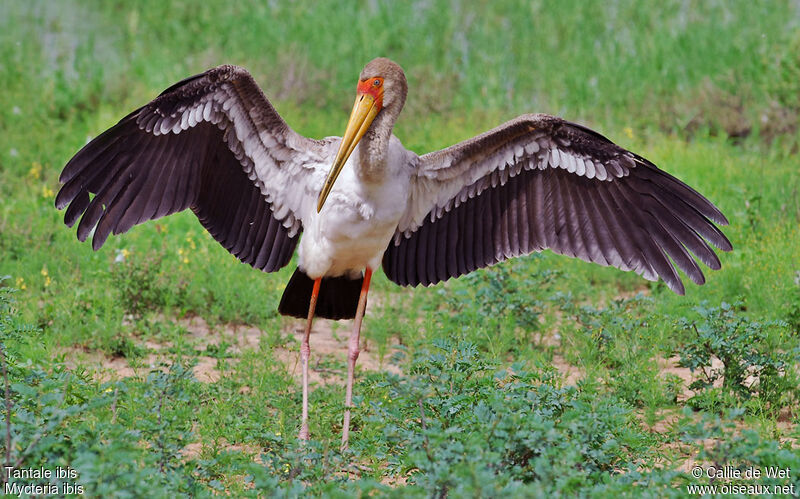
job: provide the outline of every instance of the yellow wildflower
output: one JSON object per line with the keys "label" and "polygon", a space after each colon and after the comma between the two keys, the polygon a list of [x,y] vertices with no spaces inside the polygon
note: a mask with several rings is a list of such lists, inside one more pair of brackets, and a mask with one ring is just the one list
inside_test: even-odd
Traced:
{"label": "yellow wildflower", "polygon": [[623,130],[624,134],[630,139],[633,139],[634,137],[633,131],[631,127],[625,127]]}
{"label": "yellow wildflower", "polygon": [[29,177],[33,178],[33,179],[37,180],[41,178],[42,166],[41,164],[37,162],[33,162],[31,168],[28,173]]}
{"label": "yellow wildflower", "polygon": [[23,278],[22,277],[18,277],[16,280],[16,287],[21,290],[25,290],[26,289],[26,285]]}
{"label": "yellow wildflower", "polygon": [[45,288],[50,286],[51,282],[52,282],[47,269],[46,266],[42,268],[40,272],[41,274],[44,278],[44,286]]}
{"label": "yellow wildflower", "polygon": [[179,248],[178,251],[180,261],[184,264],[188,264],[189,262],[188,255],[186,251],[182,248]]}

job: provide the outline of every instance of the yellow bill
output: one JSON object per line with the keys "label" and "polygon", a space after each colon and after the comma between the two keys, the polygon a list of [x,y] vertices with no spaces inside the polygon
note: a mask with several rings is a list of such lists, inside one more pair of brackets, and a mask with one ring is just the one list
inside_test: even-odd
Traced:
{"label": "yellow bill", "polygon": [[317,212],[320,212],[342,168],[380,110],[380,104],[376,105],[375,97],[367,93],[359,93],[357,97],[338,151],[328,176],[318,198]]}

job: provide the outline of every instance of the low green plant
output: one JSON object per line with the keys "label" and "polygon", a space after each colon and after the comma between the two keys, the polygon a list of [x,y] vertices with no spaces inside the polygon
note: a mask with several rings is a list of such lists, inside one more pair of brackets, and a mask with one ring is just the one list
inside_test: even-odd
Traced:
{"label": "low green plant", "polygon": [[123,357],[127,359],[134,359],[142,357],[146,353],[146,349],[137,343],[131,338],[127,336],[115,336],[109,340],[109,344],[107,346],[108,353],[113,356]]}
{"label": "low green plant", "polygon": [[587,397],[573,387],[561,387],[559,377],[552,367],[527,370],[521,363],[502,370],[482,359],[475,345],[467,341],[440,340],[433,343],[432,348],[415,356],[412,366],[413,378],[388,378],[382,382],[389,404],[371,404],[366,416],[371,425],[379,421],[384,425],[380,441],[384,443],[391,468],[434,497],[473,495],[519,494],[540,490],[556,493],[573,493],[609,479],[614,470],[625,465],[632,453],[645,452],[646,442],[634,423],[628,406],[613,398]]}
{"label": "low green plant", "polygon": [[133,253],[124,256],[112,267],[112,277],[115,284],[120,301],[126,312],[136,318],[140,318],[147,312],[157,311],[169,304],[181,300],[181,296],[186,292],[187,285],[184,281],[177,283],[162,271],[162,262],[164,258],[164,250],[151,253],[144,256],[139,256]]}
{"label": "low green plant", "polygon": [[785,319],[788,324],[790,329],[796,336],[800,336],[800,270],[795,271],[795,275],[793,280],[795,285],[789,292],[787,295],[787,299]]}
{"label": "low green plant", "polygon": [[[175,364],[166,372],[154,370],[140,386],[131,382],[99,383],[81,369],[67,369],[62,358],[50,359],[45,367],[23,359],[19,348],[37,340],[38,329],[19,321],[11,288],[2,286],[8,279],[4,278],[0,281],[0,371],[2,375],[0,394],[4,402],[0,411],[4,437],[0,454],[3,466],[0,488],[32,485],[56,487],[62,494],[69,486],[93,496],[136,497],[146,495],[152,497],[169,497],[176,491],[195,495],[202,491],[188,470],[181,452],[191,437],[189,400],[193,397],[191,371]],[[7,466],[17,470],[45,468],[51,472],[51,477],[31,478],[6,475]],[[55,471],[59,467],[74,475],[58,476]]]}
{"label": "low green plant", "polygon": [[[798,379],[794,364],[798,358],[798,349],[787,349],[775,339],[785,336],[788,329],[787,324],[781,321],[756,322],[750,319],[742,312],[742,304],[730,304],[723,302],[719,307],[711,307],[706,304],[693,308],[700,318],[691,321],[684,319],[680,321],[687,339],[678,347],[679,365],[700,373],[701,377],[688,387],[698,393],[689,401],[693,406],[712,409],[757,399],[773,414],[798,399]],[[713,359],[719,359],[720,367],[713,367]]]}
{"label": "low green plant", "polygon": [[581,341],[588,343],[588,348],[595,356],[600,357],[605,365],[610,368],[618,368],[627,361],[614,351],[621,344],[634,347],[635,343],[631,341],[642,331],[648,329],[652,316],[648,313],[653,300],[640,294],[630,298],[625,298],[610,300],[606,307],[600,307],[593,305],[577,305],[571,295],[561,293],[553,296],[553,300],[557,303],[561,311],[569,317],[576,329]]}
{"label": "low green plant", "polygon": [[532,335],[543,330],[542,318],[548,304],[547,299],[560,272],[544,267],[542,254],[534,254],[529,256],[505,262],[464,276],[446,289],[440,290],[445,305],[437,311],[436,325],[441,325],[440,333],[450,336],[451,330],[464,332],[478,328],[483,338],[475,344],[480,350],[489,352],[496,358],[501,358],[510,353],[516,353],[529,347]]}
{"label": "low green plant", "polygon": [[669,318],[661,317],[653,311],[654,300],[641,294],[628,298],[611,299],[605,307],[575,304],[572,295],[558,294],[552,298],[569,320],[561,331],[578,346],[577,353],[586,365],[600,365],[603,369],[596,373],[613,394],[635,407],[655,406],[674,403],[681,388],[680,380],[663,376],[653,358],[662,353],[653,344],[653,338],[657,336],[656,325],[669,322]]}
{"label": "low green plant", "polygon": [[18,361],[17,349],[13,347],[25,344],[30,342],[41,333],[40,329],[30,324],[26,324],[19,319],[17,305],[14,295],[18,290],[6,285],[10,280],[10,276],[0,276],[0,347],[2,347],[4,359],[3,361],[7,366],[12,367],[16,365]]}
{"label": "low green plant", "polygon": [[191,398],[190,385],[194,381],[192,370],[173,362],[168,371],[156,370],[151,371],[144,383],[142,396],[149,408],[137,425],[143,436],[155,452],[159,471],[163,474],[167,471],[179,469],[184,465],[181,459],[181,451],[191,440],[192,435],[190,421],[186,414],[187,404]]}
{"label": "low green plant", "polygon": [[[491,267],[482,272],[469,274],[463,278],[465,289],[471,290],[472,296],[468,297],[475,303],[477,312],[484,317],[508,318],[514,326],[530,331],[538,331],[541,327],[539,320],[546,302],[545,298],[555,279],[559,276],[560,272],[542,267],[542,254],[537,253],[523,259],[512,260],[503,264]],[[453,309],[463,308],[463,297],[459,294],[453,295]]]}
{"label": "low green plant", "polygon": [[[738,470],[740,477],[736,477],[734,472],[727,471],[727,476],[711,478],[706,474],[699,480],[695,478],[687,481],[695,483],[699,481],[714,484],[730,483],[746,485],[793,486],[796,494],[800,487],[800,475],[794,471],[800,468],[800,456],[790,442],[781,442],[764,436],[749,428],[743,428],[735,422],[745,414],[743,409],[726,410],[724,415],[703,413],[698,418],[684,412],[685,419],[679,430],[682,441],[694,447],[693,455],[704,471],[712,467],[721,472],[724,470]],[[757,469],[759,476],[748,475],[748,470]],[[682,477],[688,480],[688,474]]]}

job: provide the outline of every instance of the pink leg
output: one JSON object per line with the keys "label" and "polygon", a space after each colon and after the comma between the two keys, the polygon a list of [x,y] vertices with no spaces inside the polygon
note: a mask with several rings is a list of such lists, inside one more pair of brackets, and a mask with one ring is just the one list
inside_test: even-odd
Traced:
{"label": "pink leg", "polygon": [[310,347],[309,338],[321,282],[321,278],[315,280],[310,301],[307,323],[301,347],[302,379],[302,420],[301,427],[298,438],[306,442],[309,438],[308,417],[308,389],[309,377],[308,373],[310,356]]}
{"label": "pink leg", "polygon": [[348,350],[348,374],[346,388],[346,395],[341,450],[347,449],[349,437],[350,419],[350,409],[352,406],[352,392],[354,381],[354,372],[356,361],[359,355],[360,330],[363,317],[365,310],[367,298],[372,272],[371,268],[366,268],[353,328],[349,341]]}

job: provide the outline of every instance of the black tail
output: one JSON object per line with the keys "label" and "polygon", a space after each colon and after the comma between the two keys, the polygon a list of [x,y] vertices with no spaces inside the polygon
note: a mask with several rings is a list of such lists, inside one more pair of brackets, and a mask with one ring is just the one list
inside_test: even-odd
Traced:
{"label": "black tail", "polygon": [[[326,277],[322,279],[321,285],[315,312],[315,317],[337,320],[355,318],[363,277],[352,280],[344,276],[339,277]],[[280,314],[305,319],[308,315],[308,310],[314,281],[298,268],[293,274],[285,289],[278,308]]]}

